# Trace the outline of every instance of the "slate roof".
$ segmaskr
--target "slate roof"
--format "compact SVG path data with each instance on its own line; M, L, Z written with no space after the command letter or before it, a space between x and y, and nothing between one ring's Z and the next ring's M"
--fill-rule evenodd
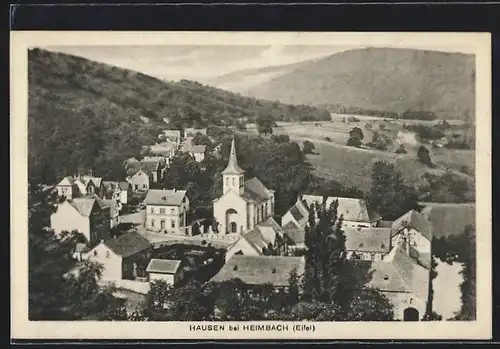
M272 195L272 191L268 189L262 184L258 178L254 177L245 181L244 186L244 192L242 196L245 200L254 202L259 203L270 199Z
M391 228L362 228L358 230L357 228L344 228L344 234L346 238L346 250L353 251L383 253L387 253L390 251L391 243Z
M151 273L156 273L175 274L179 268L181 261L179 260L157 259L151 259L147 267L146 272Z
M140 170L144 171L147 175L151 175L152 171L157 171L160 166L160 161L156 160L152 161L146 161L142 160L142 161L132 163L127 165L127 171L126 171L128 176L132 176L134 175Z
M423 215L415 210L411 210L406 213L394 221L392 225L392 228L396 234L407 226L412 228L416 230L426 237L431 242L433 231L431 222Z
M206 146L204 145L187 145L187 144L183 146L181 150L182 152L195 153L205 153L206 149Z
M422 215L428 219L431 222L434 236L438 237L461 234L463 232L466 225L475 225L476 213L475 203L457 204L429 204L421 210Z
M351 269L350 274L357 280L358 285L354 287L372 287L387 292L400 292L407 293L411 292L421 300L427 301L430 272L425 268L421 266L404 252L401 247L395 247L391 253L393 255L392 260L370 261L348 260L346 266Z
M326 203L327 207L335 200L339 200L338 215L343 214L345 220L359 222L374 222L381 219L381 216L376 212L370 208L368 206L365 200L353 198L333 197L328 197ZM307 203L307 207L311 205L311 203L318 202L320 205L323 201L323 197L315 195L303 195L302 199Z
M151 247L152 246L148 240L138 233L134 231L130 231L126 233L115 238L112 238L104 242L105 245L116 254L122 257L126 257L134 255Z
M101 177L88 176L84 175L86 176L82 176L83 181L86 187L91 180L95 186L98 187L101 185L102 179Z
M266 220L260 223L251 230L244 234L241 238L246 240L255 251L261 255L263 254L263 248L267 248L269 244L274 246L276 242L277 234L280 238L284 238L284 231L274 219L271 217Z
M186 190L166 190L152 189L148 191L148 192L144 201L146 205L156 205L175 206L179 206L182 202L186 196Z
M242 280L245 284L254 285L258 285L271 284L275 286L288 286L290 272L296 267L299 275L304 274L305 264L305 259L302 257L264 256L255 256L233 255L216 275L210 280L214 282L222 282L237 278Z
M86 217L90 216L91 213L94 206L96 202L96 198L94 197L77 197L79 198L68 199L67 202L75 208L82 216L86 216Z
M116 200L112 199L101 199L100 198L99 203L102 208L109 208L110 210L110 216L113 217L117 216L119 213L119 206Z
M305 242L305 231L304 229L299 227L292 221L291 221L286 224L283 227L285 234L291 241L292 243L296 244L300 244Z

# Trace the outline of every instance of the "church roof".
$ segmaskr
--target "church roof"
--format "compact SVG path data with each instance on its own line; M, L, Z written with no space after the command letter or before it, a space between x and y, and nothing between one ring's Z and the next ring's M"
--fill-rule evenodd
M223 174L242 174L245 172L238 166L236 154L235 144L234 137L231 144L231 148L227 167L226 168L222 173Z
M271 198L272 194L272 191L268 189L262 184L258 178L255 177L245 181L244 186L244 192L242 196L245 200L258 202L265 201Z

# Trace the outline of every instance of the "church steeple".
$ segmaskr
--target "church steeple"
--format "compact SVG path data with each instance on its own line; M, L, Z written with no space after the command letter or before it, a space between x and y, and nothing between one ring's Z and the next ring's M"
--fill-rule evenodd
M236 153L235 142L234 137L232 140L230 153L227 168L222 172L223 178L223 194L230 190L235 190L238 194L242 195L244 188L244 171L238 166Z

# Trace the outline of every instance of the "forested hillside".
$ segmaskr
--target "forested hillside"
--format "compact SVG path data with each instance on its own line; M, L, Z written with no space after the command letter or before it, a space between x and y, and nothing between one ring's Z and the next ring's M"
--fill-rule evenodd
M122 175L122 161L138 154L142 145L153 144L161 130L167 126L162 119L167 118L173 126L181 127L234 124L238 119L253 121L258 118L272 118L276 120L304 120L329 119L328 111L306 106L292 106L249 98L189 81L177 83L167 83L140 73L103 64L70 55L50 52L39 49L33 49L28 52L29 70L29 112L28 119L29 179L36 182L53 183L63 176L92 168L97 174L109 179L119 179Z

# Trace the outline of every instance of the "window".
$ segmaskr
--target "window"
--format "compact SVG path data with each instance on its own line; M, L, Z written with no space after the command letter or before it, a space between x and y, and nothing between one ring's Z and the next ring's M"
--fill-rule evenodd
M376 260L376 254L375 253L371 253L371 260L374 261Z
M143 184L143 188L146 189L147 189L147 185L145 184Z
M229 184L229 179L230 178L226 177L226 181L224 182L226 182L226 186L230 185Z
M97 254L97 250L94 250L94 256L97 256L98 252Z
M160 225L160 227L162 230L165 229L165 220L161 220Z
M110 256L110 255L109 251L106 251L106 258L109 258Z
M231 222L230 224L231 228L231 232L234 233L238 232L237 231L237 224L235 222Z
M175 214L175 209L171 209L170 212L172 215Z
M154 207L151 207L150 213L151 212L153 215L154 213Z
M235 180L236 180L233 176L232 181L232 185L235 186Z
M171 227L173 228L177 227L176 226L175 220L171 220Z
M155 221L153 218L151 221L151 227L155 227Z
M137 190L139 186L136 184L135 185L135 189Z
M384 274L384 280L388 280L389 278L390 277L386 274Z
M164 208L160 208L160 214L165 214L165 209Z

